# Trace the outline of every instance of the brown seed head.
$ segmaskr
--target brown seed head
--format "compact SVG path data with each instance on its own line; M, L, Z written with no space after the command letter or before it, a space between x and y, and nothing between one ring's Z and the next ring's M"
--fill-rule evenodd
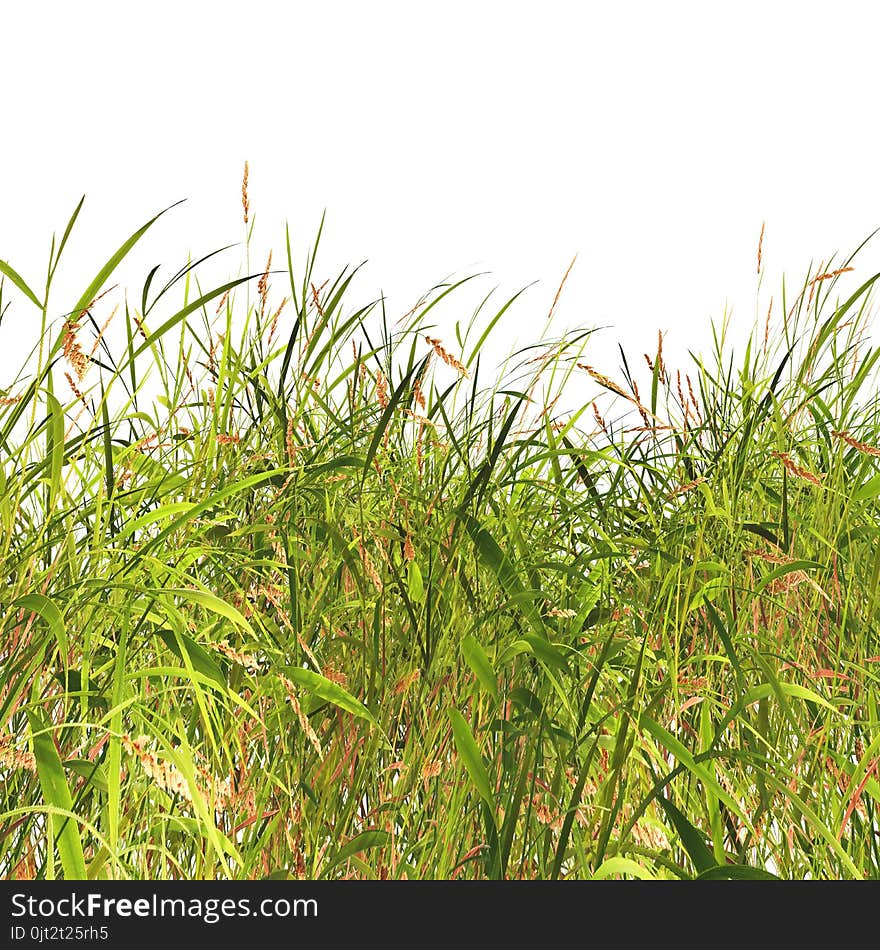
M241 194L242 195L243 217L244 223L247 224L249 216L249 204L248 187L249 169L248 162L245 160L243 174Z
M810 283L810 286L822 281L832 279L844 273L850 272L854 270L854 268L849 266L834 270L834 271L823 273L814 278Z
M592 401L592 407L593 413L596 420L603 432L610 437L607 425L599 411L595 401Z
M619 386L606 376L600 373L590 365L578 362L577 366L585 371L596 381L605 388L629 400L631 397Z
M760 232L757 255L757 273L760 274L762 265L762 247L765 228L765 222L762 222L761 232Z
M468 376L467 368L456 358L446 351L439 339L426 336L425 339L433 348L435 354L447 365L453 368L465 377Z
M28 751L24 750L15 749L12 742L12 737L7 735L0 739L0 767L7 769L21 769L32 772L36 772L36 763L34 754Z
M63 341L63 353L75 372L78 380L82 381L90 362L77 341L78 325L74 320L68 320L65 325Z
M377 387L376 391L377 395L377 400L381 409L384 411L389 406L388 387L388 381L380 369L377 376Z
M105 332L111 322L118 311L119 305L117 304L112 311L101 327L97 335L90 352L90 357L93 357L99 346Z
M565 273L559 286L547 317L548 323L551 320L556 307L567 279L572 270L577 258L577 254L575 254Z
M766 318L765 323L764 339L763 344L763 349L766 355L768 347L769 339L770 321L773 303L773 297L771 296Z
M705 481L705 477L700 477L675 489L666 496L670 498L677 495L689 492Z
M312 282L311 287L314 304L321 318L324 318L324 311L320 302L319 294L324 285L320 288L317 288Z
M334 666L326 662L321 668L322 675L327 679L345 688L348 684L348 679L345 673L339 670Z
M226 641L218 642L211 641L208 645L215 650L253 674L260 673L260 668L258 662L251 656L240 652L231 647Z
M781 461L784 467L795 476L806 480L817 486L821 486L821 479L825 475L819 474L815 474L806 469L801 467L795 463L787 453L772 452L771 455Z
M860 452L875 457L880 457L880 448L867 443L858 441L846 432L838 431L831 431L833 436L843 441Z
M421 675L420 670L416 668L397 682L393 688L393 693L398 695L406 692L415 682L419 680Z
M423 765L421 771L421 778L426 782L438 777L441 773L442 769L442 763L438 760L427 760Z
M71 389L75 395L86 409L88 405L83 394L78 387L69 373L65 371L64 375Z
M369 553L365 547L361 538L358 538L358 544L359 552L363 568L365 573L372 583L378 593L382 593L383 587L381 578L371 558Z
M221 297L216 309L215 313L218 315L223 308L230 294L230 290L227 290Z
M260 318L264 315L266 306L268 291L268 281L272 258L272 252L270 249L267 261L266 267L264 272L258 281L257 287L260 298Z
M281 676L280 679L285 688L289 700L293 708L301 727L315 750L319 758L323 761L324 755L319 739L308 718L304 713L298 700L295 686L290 680L285 677Z
M288 301L286 295L282 300L279 306L272 317L268 339L268 342L271 343L277 329L277 326L280 314Z
M785 565L793 563L796 559L790 556L763 549L751 549L744 551L744 555L748 557L756 557L767 562L779 565Z

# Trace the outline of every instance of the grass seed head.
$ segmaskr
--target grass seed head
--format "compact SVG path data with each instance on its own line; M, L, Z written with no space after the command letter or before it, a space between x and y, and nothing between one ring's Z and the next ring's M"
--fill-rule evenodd
M273 315L270 325L270 331L268 337L268 343L271 344L276 332L279 318L281 313L288 301L288 297L286 296L282 299L281 303Z
M246 225L248 223L250 206L248 191L249 166L246 160L244 166L241 190L241 194L243 210L243 220Z
M362 538L358 537L357 541L358 545L360 558L365 573L377 591L382 594L383 588L383 584L380 576L369 553L363 543Z
M804 468L796 464L787 453L774 452L770 454L779 460L790 473L817 486L821 486L824 474L815 474Z
M466 367L456 358L445 349L439 339L426 335L425 339L433 348L434 353L447 365L453 368L461 375L467 377L468 373Z
M587 364L578 362L577 366L585 371L597 382L605 388L628 400L631 400L631 396L609 378L603 374L599 373L595 368Z
M841 431L832 431L832 436L836 437L861 453L876 457L880 457L880 448L870 444L863 442L857 440L848 433Z
M90 361L83 351L78 341L77 336L79 328L77 323L72 320L68 320L65 325L63 340L63 353L68 362L74 370L79 381L83 379L87 371Z
M765 222L762 222L757 251L757 273L760 275L762 267L762 248L765 230Z
M13 746L13 738L7 735L0 739L0 767L5 769L16 770L20 769L32 772L36 772L36 762L34 754L30 751L17 749Z
M260 299L260 310L259 312L261 319L265 313L268 293L268 282L272 260L272 251L270 250L268 256L266 267L258 282L257 288Z
M822 281L833 279L845 273L854 271L854 267L848 266L820 274L810 281L810 287Z
M85 408L88 408L88 404L85 397L76 384L76 383L69 373L65 371L64 375L70 387L74 394L79 400Z
M387 379L382 371L378 369L377 374L376 394L378 403L382 411L386 410L390 401L388 395L388 383Z
M192 802L192 794L188 782L174 765L160 758L146 747L149 741L149 737L143 735L133 740L127 734L122 737L123 746L127 752L137 758L144 772L161 788L165 791L179 796L188 802Z

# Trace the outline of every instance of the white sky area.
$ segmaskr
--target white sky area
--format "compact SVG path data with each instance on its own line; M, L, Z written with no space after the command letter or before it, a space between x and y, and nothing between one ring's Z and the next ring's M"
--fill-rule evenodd
M317 269L323 281L348 263L368 262L354 285L349 303L365 303L384 291L391 316L405 313L430 286L449 276L490 270L479 289L498 285L498 305L526 284L538 281L510 311L500 343L529 342L540 330L568 263L579 255L557 309L558 328L605 326L588 359L611 376L618 366L617 341L638 360L664 330L668 355L708 346L709 322L733 307L733 327L742 339L786 274L797 285L811 264L853 251L880 223L878 75L880 4L864 2L570 2L261 2L32 2L2 5L0 24L0 254L40 293L52 232L60 234L82 193L87 199L53 287L53 313L69 310L106 259L131 232L172 201L188 199L154 225L118 278L136 294L154 263L169 277L186 259L244 239L239 188L244 161L249 160L251 209L257 220L252 270L261 271L269 246L282 266L284 223L289 221L295 257L301 262L326 208L327 222ZM19 346L33 342L39 314L22 299L0 326L0 371L13 372ZM467 320L472 305L451 300L438 314L438 335L451 342L455 319ZM880 269L880 236L860 255L848 289ZM206 272L205 284L239 272L243 253L235 248ZM756 250L765 220L763 303L757 301ZM272 295L278 300L286 290L279 276Z

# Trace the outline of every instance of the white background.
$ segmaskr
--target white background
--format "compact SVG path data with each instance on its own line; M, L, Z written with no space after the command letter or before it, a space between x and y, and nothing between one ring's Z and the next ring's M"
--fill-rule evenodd
M538 280L512 311L507 332L525 342L539 329L573 254L579 256L558 309L559 327L607 325L591 361L611 373L618 339L633 354L654 346L660 328L673 352L707 343L709 322L731 307L741 337L777 291L782 270L796 283L813 263L853 250L880 222L877 151L880 14L876 3L702 2L340 2L37 2L3 3L0 24L0 255L40 291L52 232L61 230L82 192L87 201L58 279L57 313L72 305L101 264L126 236L161 208L187 197L148 234L123 277L136 289L154 262L171 272L193 255L243 240L239 179L248 158L260 256L272 245L280 264L284 221L290 222L295 254L302 256L327 208L322 277L367 258L352 303L386 293L391 314L405 312L425 289L449 275L491 270L501 299ZM0 369L9 372L15 340L31 339L37 313L21 302L4 319ZM879 238L858 258L857 280L880 269ZM756 301L758 235L765 220L763 304ZM236 274L242 257L234 249L220 272ZM450 323L469 314L451 304L441 317Z

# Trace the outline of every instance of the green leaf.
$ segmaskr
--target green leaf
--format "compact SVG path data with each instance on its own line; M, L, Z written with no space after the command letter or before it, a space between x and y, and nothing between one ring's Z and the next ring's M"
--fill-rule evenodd
M235 608L220 598L206 591L190 588L166 588L163 592L177 596L188 602L196 604L212 612L231 620L235 625L247 631L252 637L256 637L252 627L242 614Z
M524 634L523 638L529 645L535 657L547 667L568 673L569 668L565 658L560 651L545 638L531 634Z
M167 320L156 330L150 333L134 352L130 359L135 358L176 325L192 313L200 309L213 299L241 284L263 275L251 275L234 280L214 289L186 306Z
M144 546L139 552L142 556L155 548L168 536L188 521L194 518L228 498L234 495L254 488L258 485L272 479L277 475L286 473L287 469L271 469L243 479L226 487L198 503L187 507L183 514L176 518ZM173 504L165 505L165 511L174 508Z
M191 512L195 505L187 502L172 502L153 509L138 517L126 521L115 535L114 539L117 544L141 529L164 518Z
M836 714L840 711L816 692L800 685L776 680L772 683L764 683L750 689L734 704L715 728L716 735L721 735L730 723L734 721L743 709L773 695L784 702L786 697L790 696L817 704ZM787 710L787 714L790 719L794 718L791 712ZM765 672L771 672L768 667Z
M482 758L468 723L457 709L451 707L446 711L452 726L454 743L472 782L479 793L488 806L493 816L495 816L495 807L488 774Z
M61 761L53 740L51 731L36 712L29 710L28 715L39 781L45 803L65 812L73 812L73 804ZM82 844L76 820L70 816L51 813L50 818L66 880L86 880L86 873Z
M503 666L522 653L534 653L533 649L530 643L523 639L518 639L508 644L497 657L496 661L499 665Z
M770 584L774 581L792 572L801 571L817 570L821 568L821 564L815 561L807 560L798 560L781 565L764 575L755 586L754 594L757 596Z
M205 817L195 818L178 815L169 815L168 820L169 826L179 828L198 842L209 840L221 851L238 861L242 860L234 844L209 820ZM198 802L202 796L195 796L194 801Z
M705 785L722 802L738 817L743 821L749 830L753 830L748 816L740 805L718 782L714 774L702 763L696 761L693 754L675 737L645 713L642 713L639 719L639 727L647 732L670 752L683 765Z
M657 798L670 821L674 825L683 846L693 862L698 874L717 867L717 863L712 853L706 845L703 834L696 829L678 808L663 796L658 794Z
M880 494L880 474L876 474L854 491L852 496L853 500L859 502L869 500Z
M177 656L183 660L183 650L185 650L194 670L200 673L214 682L223 689L227 689L227 681L221 669L209 652L185 634L167 629L160 629L155 632Z
M109 788L106 773L103 766L99 763L86 760L74 759L64 761L64 766L89 782L94 788L106 794Z
M17 598L11 606L22 608L36 613L46 621L52 634L57 642L62 659L66 663L69 650L67 635L61 612L52 600L44 594L36 592Z
M483 649L473 636L468 635L463 638L461 647L464 658L475 674L479 682L493 697L497 701L499 697L497 683L497 676L488 657Z
M385 431L397 406L409 388L411 380L423 372L427 364L428 357L425 357L418 366L413 366L397 386L389 400L388 404L383 413L373 435L364 463L360 484L364 483Z
M546 633L543 622L534 604L534 595L524 587L514 565L486 528L480 525L478 520L463 512L461 516L472 539L478 555L495 575L506 594L520 606L524 615L539 637L546 639Z
M299 667L289 667L283 667L284 674L293 681L323 699L352 714L369 722L373 725L379 727L379 723L366 706L339 685L312 671Z
M80 199L70 218L69 219L60 243L54 255L54 260L51 264L49 278L50 282L57 268L60 259L85 200L85 193Z
M177 202L156 215L129 237L110 257L83 293L70 313L71 319L78 320L83 310L90 305L115 269L156 220L181 202ZM55 354L63 345L64 331L62 330L52 348L51 355Z
M655 875L632 859L620 856L616 856L605 860L593 875L593 880L602 880L614 875L625 874L643 880L656 880Z
M407 574L408 593L411 599L417 603L421 603L424 598L424 585L422 575L417 563L415 560L409 562Z
M368 849L387 846L392 840L391 834L383 830L367 830L358 834L339 849L328 862L322 872L322 877L334 867L357 854Z
M36 296L23 279L9 264L0 259L0 272L11 280L14 285L20 290L41 310L43 305L42 305Z

